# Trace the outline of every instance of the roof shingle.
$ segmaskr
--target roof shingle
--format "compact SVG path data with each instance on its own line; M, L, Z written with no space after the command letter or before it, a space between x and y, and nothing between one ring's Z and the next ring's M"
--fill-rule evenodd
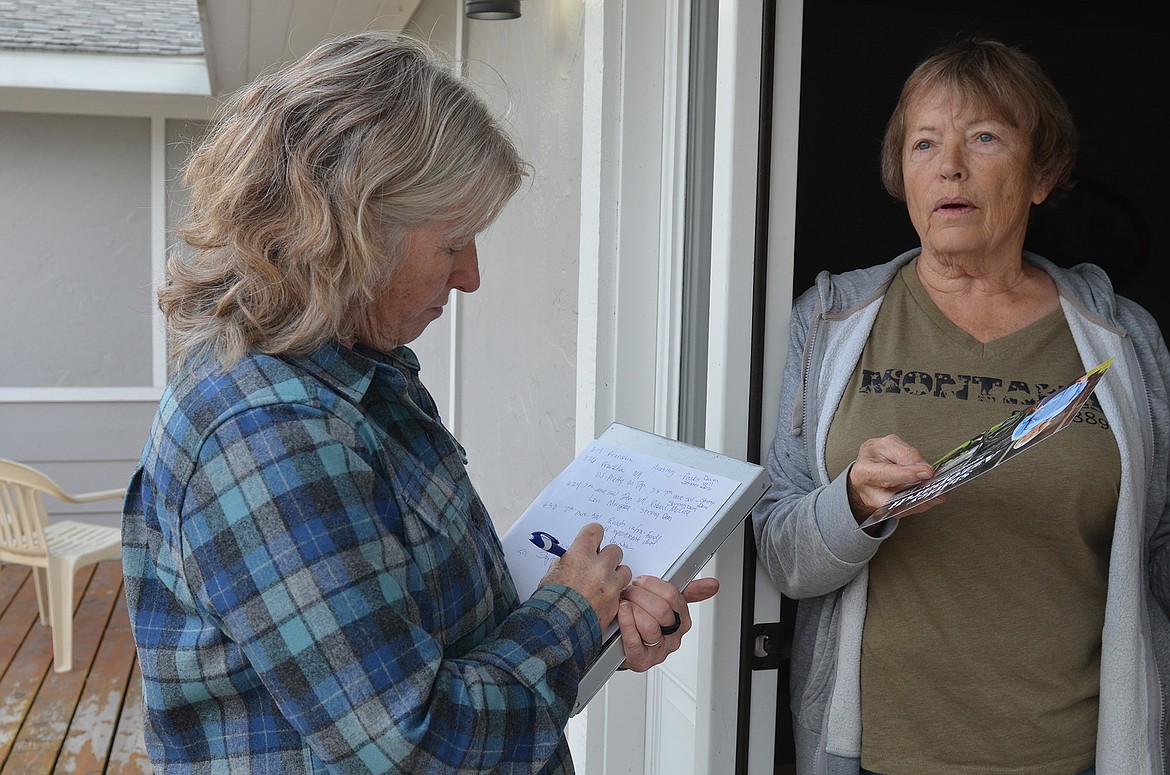
M202 54L204 50L201 28L196 0L0 0L0 49L27 49L100 53L189 56Z

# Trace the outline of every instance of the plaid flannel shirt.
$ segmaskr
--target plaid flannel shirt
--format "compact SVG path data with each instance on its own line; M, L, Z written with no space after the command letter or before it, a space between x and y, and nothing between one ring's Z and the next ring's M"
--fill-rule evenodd
M385 355L331 345L306 358L248 356L226 375L204 366L177 378L166 391L127 496L123 518L125 587L142 672L148 752L159 773L443 772L573 772L564 732L583 668L602 645L598 620L582 596L562 586L546 586L520 604L495 531L465 472L463 451L440 421L433 401L418 379L418 361L407 347Z

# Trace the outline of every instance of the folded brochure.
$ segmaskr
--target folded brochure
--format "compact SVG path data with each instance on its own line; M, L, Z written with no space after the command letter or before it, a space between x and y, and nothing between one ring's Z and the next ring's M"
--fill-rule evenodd
M900 492L875 511L858 528L865 528L897 516L1002 464L1016 455L1070 425L1112 362L1112 358L1092 369L1068 386L1013 414L987 431L963 443L934 463L935 477Z

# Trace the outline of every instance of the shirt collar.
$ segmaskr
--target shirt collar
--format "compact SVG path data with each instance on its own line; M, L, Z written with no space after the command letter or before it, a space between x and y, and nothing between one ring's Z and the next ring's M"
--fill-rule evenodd
M360 402L373 383L378 370L397 372L400 380L405 373L416 376L421 368L417 356L405 345L388 352L381 352L359 344L351 348L335 341L306 356L290 358L316 377L355 403Z

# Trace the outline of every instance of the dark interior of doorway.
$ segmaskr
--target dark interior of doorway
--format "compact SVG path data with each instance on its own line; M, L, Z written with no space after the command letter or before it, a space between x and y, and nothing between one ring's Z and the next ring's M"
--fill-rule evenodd
M1057 207L1035 213L1025 247L1065 267L1088 261L1104 267L1118 292L1140 303L1157 318L1165 337L1170 333L1170 61L1170 31L1159 22L1156 2L1061 3L990 0L973 5L944 5L896 0L807 0L804 5L794 293L807 289L821 270L840 271L883 262L918 244L903 205L885 193L880 181L878 153L885 122L896 101L901 83L919 59L958 33L979 33L1022 47L1040 62L1068 103L1082 135L1075 193ZM782 666L777 718L776 774L793 772L786 663ZM781 624L792 622L794 604L786 599Z
M1119 293L1140 302L1158 318L1164 332L1170 330L1170 185L1170 30L1156 21L1153 2L1060 3L1058 13L1047 3L986 1L975 5L978 14L944 10L949 7L893 0L805 2L797 206L795 292L808 288L820 269L836 271L885 261L918 244L903 205L884 192L879 177L878 153L885 122L896 101L901 83L917 61L959 31L992 35L1037 57L1067 101L1082 135L1074 195L1047 212L1043 207L1034 216L1026 246L1065 267L1088 260L1105 268Z

